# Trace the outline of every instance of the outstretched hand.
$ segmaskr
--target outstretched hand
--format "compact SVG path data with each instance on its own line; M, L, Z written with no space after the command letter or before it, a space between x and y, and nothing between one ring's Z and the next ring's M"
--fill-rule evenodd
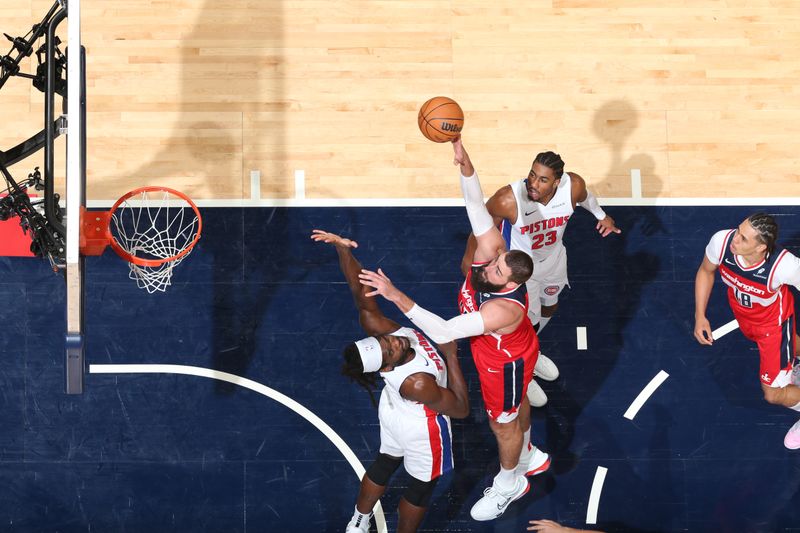
M621 230L615 226L615 222L613 218L607 215L603 220L598 221L596 228L601 236L602 237L607 237L610 233L620 234Z
M401 293L392 283L386 274L379 268L377 272L363 269L359 275L360 281L363 285L371 287L375 290L364 295L371 297L378 295L383 295L388 301L395 301Z
M317 242L322 242L348 248L357 248L358 244L357 242L347 238L342 237L336 234L317 229L313 229L312 232L311 239Z

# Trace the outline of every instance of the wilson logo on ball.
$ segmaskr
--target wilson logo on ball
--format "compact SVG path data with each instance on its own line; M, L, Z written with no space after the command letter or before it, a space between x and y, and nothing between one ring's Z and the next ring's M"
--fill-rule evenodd
M457 133L461 131L462 127L462 126L456 124L445 122L444 121L441 125L441 129L444 131Z

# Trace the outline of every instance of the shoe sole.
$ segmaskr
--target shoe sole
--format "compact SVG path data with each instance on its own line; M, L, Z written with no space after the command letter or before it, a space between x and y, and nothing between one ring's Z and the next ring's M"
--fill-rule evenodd
M536 468L527 472L524 476L533 476L541 474L545 472L549 469L551 463L551 459L548 455L548 458L543 464Z

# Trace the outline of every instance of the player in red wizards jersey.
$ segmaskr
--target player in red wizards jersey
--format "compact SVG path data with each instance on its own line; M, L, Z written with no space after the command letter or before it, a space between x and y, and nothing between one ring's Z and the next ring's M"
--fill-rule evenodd
M800 388L792 380L792 372L795 359L795 326L794 297L787 285L800 286L800 259L789 252L776 246L778 227L772 216L758 212L744 220L737 229L719 231L711 239L706 249L705 256L696 276L695 289L696 310L694 335L700 344L709 345L713 343L712 331L706 316L707 305L714 281L714 272L718 270L722 280L728 287L728 301L744 336L757 343L760 355L760 378L764 397L767 402L800 411ZM788 449L800 449L800 420L788 432L783 442Z
M440 343L459 338L469 338L473 357L479 373L482 395L491 428L497 439L501 469L480 500L472 507L471 516L477 520L491 520L500 516L510 503L522 497L530 487L525 476L541 473L549 469L550 457L530 444L530 406L524 393L531 380L539 351L538 340L527 313L528 297L525 285L533 270L533 263L529 255L519 250L507 251L504 240L484 205L482 191L474 168L459 138L453 142L456 164L460 166L462 189L470 222L477 242L471 268L459 292L460 316L445 320L424 309L395 287L383 272L363 271L361 282L376 289L370 295L380 294L397 305L415 325L433 340Z

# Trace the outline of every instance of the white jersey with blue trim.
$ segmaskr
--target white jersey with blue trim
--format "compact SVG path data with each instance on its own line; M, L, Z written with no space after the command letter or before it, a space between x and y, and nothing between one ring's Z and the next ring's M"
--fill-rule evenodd
M403 398L400 393L400 387L407 377L413 374L422 372L432 375L440 387L447 388L447 368L441 356L433 344L420 333L411 328L403 327L390 334L394 336L404 337L409 340L411 349L415 351L415 355L410 361L395 367L392 371L380 373L386 384L381 394L379 409L397 410L399 415L406 415L424 418L438 415L438 413L429 409L423 404Z
M563 250L563 235L568 221L574 211L571 189L571 176L565 171L553 196L546 206L528 198L525 179L510 184L517 206L517 217L514 225L504 219L501 231L509 249L526 251L535 262L541 262Z

